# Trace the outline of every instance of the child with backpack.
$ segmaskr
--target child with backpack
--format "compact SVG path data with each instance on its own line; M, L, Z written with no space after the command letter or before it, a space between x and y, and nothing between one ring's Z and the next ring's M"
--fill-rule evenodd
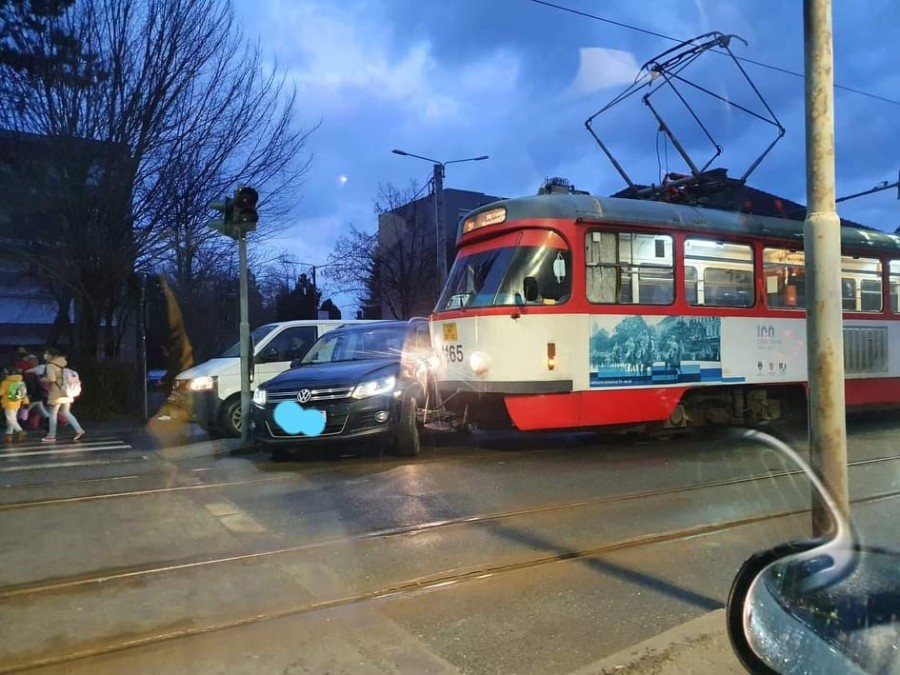
M80 380L76 372L67 367L67 361L64 354L55 348L48 348L44 355L46 366L42 380L46 384L48 392L47 398L50 409L49 428L48 435L43 438L41 442L50 443L55 442L58 420L58 416L62 416L63 420L69 423L75 431L74 441L78 441L86 434L75 417L71 412L71 405L74 400L81 392Z
M6 421L5 443L10 443L17 439L22 440L27 436L19 423L18 416L23 404L27 406L29 402L26 386L22 376L18 369L12 369L4 370L4 377L0 385L0 398Z

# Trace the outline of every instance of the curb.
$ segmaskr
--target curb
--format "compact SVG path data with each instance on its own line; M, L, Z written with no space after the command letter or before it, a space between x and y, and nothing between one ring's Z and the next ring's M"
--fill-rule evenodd
M727 635L725 609L719 609L687 622L647 640L575 671L571 675L744 675L746 671L734 655Z

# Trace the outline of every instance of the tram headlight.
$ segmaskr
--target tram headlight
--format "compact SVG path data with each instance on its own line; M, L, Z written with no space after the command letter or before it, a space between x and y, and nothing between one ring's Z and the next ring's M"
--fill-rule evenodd
M491 359L489 355L483 352L476 351L471 354L469 358L469 364L471 369L475 374L480 375L485 373L491 368Z

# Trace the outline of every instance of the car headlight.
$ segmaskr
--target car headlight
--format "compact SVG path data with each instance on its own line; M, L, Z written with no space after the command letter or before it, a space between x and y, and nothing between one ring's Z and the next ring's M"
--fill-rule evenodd
M215 378L210 376L204 376L189 380L187 386L188 390L193 391L203 391L212 390L215 386Z
M267 400L267 389L257 388L253 393L253 403L257 406L263 408L266 406Z
M361 399L376 395L392 393L396 385L396 376L390 376L360 383L356 386L351 395L354 399Z

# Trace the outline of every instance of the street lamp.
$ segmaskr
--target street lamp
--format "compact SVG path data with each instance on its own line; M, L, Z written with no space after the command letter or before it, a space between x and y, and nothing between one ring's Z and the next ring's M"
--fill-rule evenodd
M453 160L442 162L426 157L394 148L393 154L421 159L433 163L434 197L434 210L436 237L436 260L440 278L441 288L447 279L447 266L445 228L443 224L443 181L445 174L445 167L449 164L474 161L482 161L488 159L488 155Z

